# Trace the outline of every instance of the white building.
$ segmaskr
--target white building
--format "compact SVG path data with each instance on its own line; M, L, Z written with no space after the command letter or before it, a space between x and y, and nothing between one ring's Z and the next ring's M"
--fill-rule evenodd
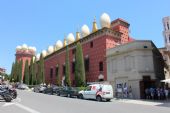
M132 42L122 45L120 45L114 48L107 50L107 79L112 83L116 96L117 87L121 85L123 86L126 84L127 86L132 88L133 99L134 98L144 98L144 90L147 88L152 87L156 87L158 84L160 79L164 79L164 63L163 58L161 54L154 44L153 45L152 41L148 41L144 40L146 41L136 41Z

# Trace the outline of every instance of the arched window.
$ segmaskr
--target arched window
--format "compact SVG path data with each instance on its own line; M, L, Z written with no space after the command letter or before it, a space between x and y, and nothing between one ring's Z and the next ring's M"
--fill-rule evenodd
M103 71L103 62L101 60L99 63L99 71Z
M169 31L169 23L167 23L167 27Z
M50 73L50 78L53 78L53 68L51 66Z
M90 61L88 56L86 59L85 57L84 63L85 67L85 71L88 72L89 72L89 69Z

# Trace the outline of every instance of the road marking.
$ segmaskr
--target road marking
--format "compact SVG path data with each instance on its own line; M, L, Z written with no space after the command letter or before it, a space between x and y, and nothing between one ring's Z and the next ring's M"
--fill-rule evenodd
M17 97L16 101L21 102L21 98L19 98Z
M15 104L13 103L6 103L1 107L5 107L10 106Z
M119 100L119 102L127 103L134 104L144 105L157 106L163 104L162 102L152 102L148 101L136 100Z
M41 113L37 111L28 107L18 103L15 103L16 106L27 111L31 113Z
M30 113L41 113L37 111L28 107L23 105L16 102L13 103L6 103L1 107L7 107L13 105L14 105Z

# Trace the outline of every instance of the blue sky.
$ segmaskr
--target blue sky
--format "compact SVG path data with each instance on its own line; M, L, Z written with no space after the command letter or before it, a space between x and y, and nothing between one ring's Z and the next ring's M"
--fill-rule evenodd
M63 40L64 36L71 32L75 33L83 24L87 24L91 30L92 25L95 15L99 28L100 24L99 22L101 14L105 12L109 14L112 20L118 18L122 18L130 23L130 35L136 39L144 39L151 40L155 43L157 47L163 47L164 43L162 34L163 28L162 22L162 18L166 16L170 16L170 0L83 0L47 0L0 0L0 42L1 40L0 49L0 67L3 67L7 69L7 73L10 73L12 63L15 59L15 49L17 45L21 45L25 43L30 46L35 46L37 49L37 53L41 52L43 49L47 49L49 45L53 45L58 39Z

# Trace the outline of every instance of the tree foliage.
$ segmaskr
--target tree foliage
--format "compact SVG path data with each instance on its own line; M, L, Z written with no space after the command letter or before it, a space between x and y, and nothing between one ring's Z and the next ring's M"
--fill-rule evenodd
M22 70L23 64L23 60L21 60L19 61L18 70L18 75L19 81L17 82L21 82L22 80L22 72L23 68Z
M29 85L29 67L28 60L26 60L24 73L24 83L28 85Z
M14 80L14 76L16 75L14 75L15 63L13 62L11 71L10 78L10 82L13 82Z
M29 72L29 76L30 80L29 78L29 84L32 85L33 85L33 56L31 59Z
M32 85L36 85L37 84L36 75L36 60L35 62L34 60L33 64L32 68L33 66L32 71Z
M85 73L84 60L83 56L82 47L80 43L78 41L76 49L75 64L75 78L76 86L79 87L84 86L86 82L84 81L86 81L85 78Z
M39 79L40 84L41 83L45 83L45 78L44 65L44 59L42 54L41 53L39 64L39 77L38 75Z
M66 85L71 86L70 73L70 69L69 56L69 49L67 45L66 49L66 53L65 62L65 69L66 67L65 72L65 79Z

